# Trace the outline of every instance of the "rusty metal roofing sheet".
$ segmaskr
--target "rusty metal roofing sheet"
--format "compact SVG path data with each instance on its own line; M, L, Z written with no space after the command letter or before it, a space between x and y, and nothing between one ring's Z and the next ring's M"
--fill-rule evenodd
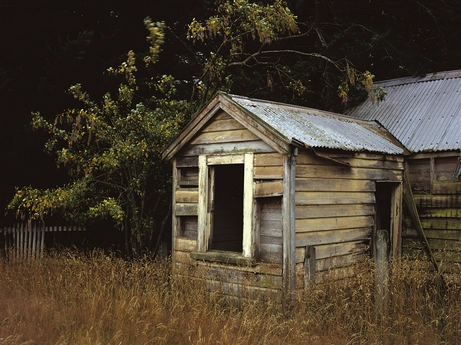
M348 115L366 120L376 120L388 130L412 153L444 151L461 149L461 70L457 71L440 72L416 78L403 78L379 82L375 85L382 87L387 93L384 100L378 103L374 103L369 99L360 105L348 111Z
M266 101L251 99L234 95L227 95L237 104L253 115L259 118L283 136L288 141L296 140L303 143L306 147L339 149L353 151L366 151L393 154L403 154L403 149L387 131L375 121L364 121L333 113L313 109Z

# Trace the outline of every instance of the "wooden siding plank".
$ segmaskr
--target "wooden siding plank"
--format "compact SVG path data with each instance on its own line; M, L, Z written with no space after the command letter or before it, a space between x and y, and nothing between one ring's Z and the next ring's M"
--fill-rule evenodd
M282 245L282 237L278 236L266 235L261 235L261 242L262 244L273 245Z
M438 230L436 229L445 230L460 230L461 232L461 223L460 219L456 218L423 218L425 219L421 219L421 222L423 229L431 229Z
M369 245L368 245L362 241L355 241L351 242L337 243L334 244L315 246L316 250L316 257L318 260L336 256L341 256L351 254L360 254L365 252L369 249Z
M368 160L382 160L400 162L404 162L405 160L403 156L397 155L388 154L384 155L380 153L379 153L360 152L355 154L354 158Z
M421 219L426 218L461 218L461 208L421 208L418 210Z
M369 228L361 228L357 229L354 229L327 231L297 232L296 235L296 247L302 247L310 245L316 245L336 243L343 242L351 241L368 240L370 239L371 229Z
M198 167L198 156L177 156L176 159L176 166L177 168L190 167Z
M328 258L316 260L315 265L315 283L331 282L337 279L341 279L356 274L357 270L354 266L361 263L366 257L365 253L360 252L340 256L330 257ZM303 264L297 264L296 267L298 278L304 278L305 269ZM299 284L303 285L300 279Z
M348 191L352 192L363 191L361 192L369 191L374 192L376 189L374 181L366 180L353 180L318 178L307 179L301 178L296 178L296 191Z
M279 153L262 153L264 154L259 154L255 155L255 159L254 163L255 167L258 166L282 166L283 164L283 155Z
M337 230L348 229L373 227L374 223L374 216L355 216L353 217L325 218L304 219L296 220L296 233L315 231Z
M342 161L349 163L351 166L362 167L393 169L399 170L403 169L404 159L400 156L385 155L379 154L361 153L351 156L351 153L346 153L342 155L339 151L331 155L338 158ZM297 165L329 165L334 166L339 164L325 157L321 157L309 152L302 152L297 157Z
M454 240L461 241L461 231L455 230L449 230L439 229L441 230L433 229L427 229L429 230L424 230L425 235L427 239L437 239ZM415 228L405 228L403 231L403 236L406 237L411 237L418 238L419 236Z
M260 274L263 275L282 276L282 269L280 265L275 265L264 263L258 263L252 266L246 265L245 266L239 265L224 265L218 262L204 261L196 261L195 266L198 270L205 269L218 269L221 273L226 271L231 272L241 272L236 274L241 274L248 275L246 274L256 275Z
M321 176L325 178L358 179L367 180L377 180L402 181L402 170L396 170L373 169L367 168L353 168L345 166L317 165L298 165L296 171L296 178L317 178Z
M320 204L325 205L330 204L374 204L376 201L374 193L368 192L359 192L355 193L338 191L339 192L300 192L296 193L296 205L316 205Z
M251 269L233 269L237 266L226 266L226 267L200 263L198 269L189 271L193 277L201 278L205 278L210 281L243 285L255 287L270 286L281 286L282 279L279 274L263 274Z
M444 239L434 239L428 238L429 244L432 250L449 251L454 251L461 252L461 242L456 240ZM404 247L417 247L422 249L421 243L413 238L404 238Z
M176 190L175 193L175 197L176 203L198 203L199 193L198 189L194 189L196 190Z
M346 255L333 257L322 259L316 261L316 271L318 272L327 271L336 268L347 266L358 263L364 259L363 253L354 253Z
M259 141L240 142L226 143L217 143L205 145L187 145L181 152L181 156L198 156L202 154L214 154L248 152L255 152L259 153L274 152L275 150L264 142L259 140Z
M283 181L278 180L280 181L264 181L256 183L255 182L254 197L258 198L259 197L265 197L282 196L283 194Z
M175 215L178 216L197 216L198 214L198 205L195 203L176 203L175 208Z
M233 164L244 164L244 154L239 154L237 155L222 155L208 156L207 159L207 165L212 165Z
M195 138L190 143L190 145L202 145L206 144L227 143L245 142L252 141L256 141L261 140L255 135L246 129L241 129L239 130L226 131L214 132L210 132L202 133Z
M203 127L202 132L206 133L207 132L216 132L223 131L236 130L245 129L245 127L239 123L239 122L232 118L224 118L222 119L215 119L204 128Z
M265 284L262 286L252 286L246 282L236 283L230 283L221 281L207 280L207 289L210 291L218 291L222 294L227 296L230 298L235 297L236 299L247 298L260 298L281 301L281 293L280 288L267 286Z
M280 221L276 221L262 220L260 223L260 229L261 237L264 236L268 236L280 238L282 237L282 223L280 219Z
M364 253L369 249L369 245L368 245L362 241L353 241L349 242L346 242L315 246L316 251L316 259L324 259L329 257L340 256L350 254ZM305 247L297 247L295 255L296 263L300 263L304 262L305 256Z
M197 251L197 240L190 239L178 237L175 240L175 248L177 251L188 252L192 252Z
M401 161L391 161L381 158L382 159L373 160L363 159L351 158L347 159L343 159L352 166L358 168L370 168L374 169L393 170L404 170L404 164L403 160Z
M437 208L461 208L461 195L438 195L418 194L414 194L414 201L418 208L430 207Z
M370 204L345 204L341 205L324 205L296 206L296 219L315 218L341 217L350 216L360 216L373 215L376 213L374 205Z
M284 174L283 173L283 166L255 166L254 169L255 176L253 177L256 179L283 179Z
M301 166L306 165L328 165L333 166L338 164L334 163L326 158L320 157L316 155L312 152L307 153L301 151L296 158L297 165Z
M446 195L461 194L461 181L442 181L444 182L434 181L432 187L432 194L437 195Z
M260 258L261 262L268 263L277 264L281 264L282 262L282 248L283 248L281 244L261 243L261 251Z

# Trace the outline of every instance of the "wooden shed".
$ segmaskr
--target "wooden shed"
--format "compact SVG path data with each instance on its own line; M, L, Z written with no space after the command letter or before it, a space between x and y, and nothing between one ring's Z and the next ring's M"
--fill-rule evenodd
M348 111L347 115L366 120L376 120L389 130L406 148L410 153L406 158L406 170L410 184L414 204L417 213L416 218L410 213L411 207L404 207L403 242L403 250L405 254L414 254L421 251L427 242L436 263L444 262L444 268L450 268L451 263L461 263L461 165L460 161L461 141L461 70L427 74L423 76L394 79L377 82L376 86L381 87L386 93L384 101L376 103L369 99L362 104ZM423 235L419 234L420 229Z
M345 270L362 258L370 255L373 235L377 229L389 229L391 240L391 255L399 255L401 246L402 196L402 184L404 169L404 148L377 122L359 120L328 112L221 93L185 127L182 133L164 150L163 157L173 163L173 241L172 256L174 267L188 267L190 275L201 274L200 268L205 268L210 285L218 284L231 294L246 292L271 293L292 292L329 269Z

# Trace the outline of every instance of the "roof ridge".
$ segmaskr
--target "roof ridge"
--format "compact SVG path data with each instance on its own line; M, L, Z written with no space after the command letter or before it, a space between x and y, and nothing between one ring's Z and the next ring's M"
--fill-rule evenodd
M366 120L354 117L349 116L346 114L341 113L322 109L315 108L307 106L292 104L287 103L256 98L234 94L226 93L231 99L237 98L246 100L250 102L256 102L270 105L274 105L282 108L295 109L299 110L301 112L308 112L317 116L329 116L337 119L340 121L354 122L367 123L372 123L377 121L371 120Z

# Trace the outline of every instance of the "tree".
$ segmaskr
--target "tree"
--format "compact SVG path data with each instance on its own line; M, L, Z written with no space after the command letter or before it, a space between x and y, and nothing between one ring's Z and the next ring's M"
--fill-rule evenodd
M6 126L9 135L2 142L9 145L3 152L4 156L21 158L29 146L12 155L23 142L25 128L11 119L30 113L29 105L33 104L45 114L56 114L66 99L55 97L62 89L81 80L69 90L76 104L53 119L34 113L34 128L47 130L51 137L46 148L69 173L69 183L61 187L40 189L32 177L35 187L19 188L9 206L25 217L38 218L60 214L69 219L82 222L107 216L126 232L126 246L137 254L144 248L152 248L168 211L169 166L160 161L159 151L177 132L197 106L203 106L219 90L250 96L337 111L372 90L373 72L383 79L446 68L455 68L461 54L457 40L461 35L458 24L460 6L456 0L410 1L404 6L395 0L380 2L364 0L319 1L313 0L288 0L291 11L284 1L217 0L217 9L214 0L177 0L166 16L172 23L169 27L146 20L152 49L141 64L142 55L131 52L126 61L109 73L111 84L94 73L102 65L117 65L121 47L128 42L140 50L135 20L146 12L161 16L155 3L139 2L127 9L111 2L71 4L61 15L53 15L54 11L32 12L23 20L22 14L0 23L6 28L13 26L15 35L6 34L0 42L12 52L0 67L0 89L10 96L1 99L3 114L11 113ZM27 171L22 164L6 181L18 175L17 171ZM51 35L57 31L68 37L60 40ZM40 58L30 59L30 50L37 51ZM189 23L189 8L198 16ZM168 58L157 58L162 46ZM41 36L53 40L39 46ZM48 27L53 18L59 18L56 25ZM118 80L121 76L125 78L118 88ZM62 77L71 74L71 81ZM35 85L34 92L30 92L30 85Z
M196 93L192 95L190 104L178 99L175 94L177 82L172 76L162 75L157 68L160 54L165 38L165 24L146 18L145 23L149 33L150 51L142 57L143 64L139 64L140 57L131 50L125 62L116 68L110 68L109 73L114 77L123 77L117 95L108 91L98 103L78 83L68 89L77 104L50 120L37 112L33 113L32 128L45 130L50 137L45 146L47 152L54 156L58 165L66 168L70 178L69 183L61 187L40 189L32 186L18 189L8 207L21 216L31 219L44 219L52 215L58 215L74 222L83 223L102 218L109 218L124 232L127 253L131 255L154 249L165 226L169 208L169 165L160 159L160 150L176 135L189 114L195 109L195 101L201 107L220 89L229 89L255 71L260 74L267 90L282 90L281 94L295 94L300 97L308 91L296 67L303 59L310 58L329 63L344 76L341 87L348 87L364 76L363 82L367 85L371 83L371 75L359 74L346 59L334 61L324 55L306 50L289 48L293 43L305 37L310 31L301 32L295 17L281 0L276 0L272 5L262 5L243 0L221 2L216 15L203 21L193 20L189 27L188 36L192 41L204 43L193 54L200 62L199 77L194 80ZM257 81L251 88L246 87L244 94L250 94L251 90L260 88L261 83ZM193 64L184 57L183 62ZM342 88L343 96L348 91Z
M133 51L129 52L126 61L116 68L109 68L108 72L115 76L123 76L116 97L107 92L100 102L93 101L79 83L71 87L69 92L78 103L79 107L71 108L57 115L54 121L49 121L38 112L33 113L32 128L46 130L50 137L45 146L48 153L55 155L57 164L66 168L72 180L66 186L49 189L40 189L29 187L18 189L8 207L17 211L19 215L33 219L44 219L48 216L58 213L68 220L81 223L96 219L109 218L125 233L125 244L128 255L139 255L144 250L154 250L168 219L169 192L168 179L170 168L166 163L161 161L161 150L177 133L187 116L189 107L188 102L175 99L175 83L171 76L157 74L154 68L159 58L164 38L164 22L153 22L146 17L145 24L148 31L149 53L145 54L140 65L139 59ZM137 78L139 70L143 70L144 79Z
M217 14L203 21L193 20L189 25L188 36L194 43L201 44L203 73L198 76L195 83L195 97L206 103L218 89L275 100L311 104L309 96L315 94L318 98L319 92L313 84L311 80L315 77L316 82L335 92L338 100L346 101L351 88L358 86L367 93L372 90L373 76L369 71L359 72L346 56L330 56L320 47L311 43L323 40L319 30L321 25L315 20L310 23L300 23L283 0L277 0L269 4L260 4L245 0L223 1L217 9ZM316 77L320 72L321 78Z

